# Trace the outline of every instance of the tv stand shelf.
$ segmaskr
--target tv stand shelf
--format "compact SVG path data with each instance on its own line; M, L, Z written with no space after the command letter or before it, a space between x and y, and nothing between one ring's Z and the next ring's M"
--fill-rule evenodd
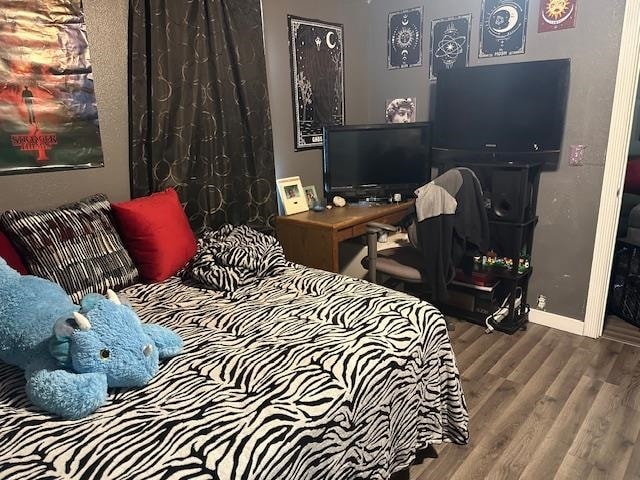
M376 222L396 224L408 213L409 208L414 204L412 200L398 203L382 205L368 205L350 204L340 208L336 207L320 212L309 211L287 216L280 216L276 218L276 229L277 237L283 248L286 258L293 262L319 269L339 273L339 244L346 240L366 234L366 224L370 222Z
M496 330L511 334L526 327L530 308L527 302L528 286L532 273L531 265L526 271L520 272L518 268L520 256L526 256L531 263L534 233L538 220L536 213L539 178L543 164L539 162L473 162L462 160L457 161L449 160L438 165L439 173L457 167L467 167L475 172L483 186L489 221L489 250L493 250L498 256L513 259L513 266L508 269L491 268L492 275L501 282L500 294L488 301L479 293L460 292L461 288L453 284L448 288L465 301L444 303L437 305L443 312L484 326L489 324ZM505 187L504 182L492 185L492 172L495 170L515 172L517 181L505 186L508 194L500 187ZM495 313L500 311L504 300L509 313L497 320L492 317ZM505 198L518 206L514 212L507 208L503 210L501 202ZM500 218L499 213L505 213L505 218ZM487 191L487 185L494 187Z

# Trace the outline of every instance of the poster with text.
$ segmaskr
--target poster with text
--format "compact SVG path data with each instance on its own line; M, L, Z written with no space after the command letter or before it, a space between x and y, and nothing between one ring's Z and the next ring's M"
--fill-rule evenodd
M538 27L538 32L540 33L564 29L574 28L576 23L576 16L577 0L541 0Z
M423 20L423 6L414 8L390 13L388 17L388 68L393 69L422 66L422 42Z
M36 171L103 166L103 159L93 78L84 17L80 0L0 0L0 174L30 173Z
M417 109L416 111L417 97L401 97L399 98L387 99L385 105L385 115L386 123L412 123L416 121Z
M525 53L526 31L528 12L528 0L483 0L482 7L480 33L480 47L479 58L521 54Z
M323 147L323 126L344 125L345 115L343 49L343 25L288 16L289 27L293 98L295 149L300 150Z
M471 14L433 20L431 26L430 75L430 80L436 80L439 72L457 68L463 68L468 65L470 36L471 28Z

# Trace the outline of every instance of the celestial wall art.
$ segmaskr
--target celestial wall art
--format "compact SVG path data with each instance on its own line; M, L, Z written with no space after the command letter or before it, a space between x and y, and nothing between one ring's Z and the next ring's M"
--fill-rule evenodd
M344 125L345 113L344 88L344 65L343 25L289 16L288 15L293 96L295 149L300 150L312 148L321 148L323 143L323 126Z
M390 13L388 19L388 68L393 69L422 66L422 42L423 20L423 6L414 8Z
M540 9L538 27L539 33L565 29L574 28L576 23L576 18L577 0L542 0L540 4Z
M528 12L528 0L483 0L482 7L480 33L480 47L479 58L520 54L525 53L526 31Z
M0 175L60 169L97 167L103 165L103 159L93 78L84 17L80 1L56 0L0 0L0 10L4 18L0 21Z
M437 76L440 71L466 67L468 64L471 27L471 14L433 20L431 24L430 77L431 80L436 80Z

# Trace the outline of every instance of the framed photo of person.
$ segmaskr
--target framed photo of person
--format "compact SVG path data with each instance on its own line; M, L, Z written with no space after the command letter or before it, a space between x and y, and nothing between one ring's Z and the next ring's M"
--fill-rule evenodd
M318 196L314 185L309 185L311 186L307 186L303 187L308 206L309 208L313 208L314 206L318 205Z
M289 215L306 211L309 209L303 187L299 176L278 179L277 181L278 193L283 209L285 215Z

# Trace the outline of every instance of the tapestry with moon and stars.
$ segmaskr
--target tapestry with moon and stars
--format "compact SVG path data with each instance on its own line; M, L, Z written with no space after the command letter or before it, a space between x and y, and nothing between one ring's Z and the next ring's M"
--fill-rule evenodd
M526 32L528 13L528 0L483 0L482 7L480 32L480 45L479 58L521 54L525 53Z
M323 147L323 126L344 125L345 113L344 84L344 65L343 25L289 16L288 15L292 80L295 150L303 150Z
M395 69L422 66L422 43L423 21L423 7L417 7L396 12L389 13L388 20L388 69Z

